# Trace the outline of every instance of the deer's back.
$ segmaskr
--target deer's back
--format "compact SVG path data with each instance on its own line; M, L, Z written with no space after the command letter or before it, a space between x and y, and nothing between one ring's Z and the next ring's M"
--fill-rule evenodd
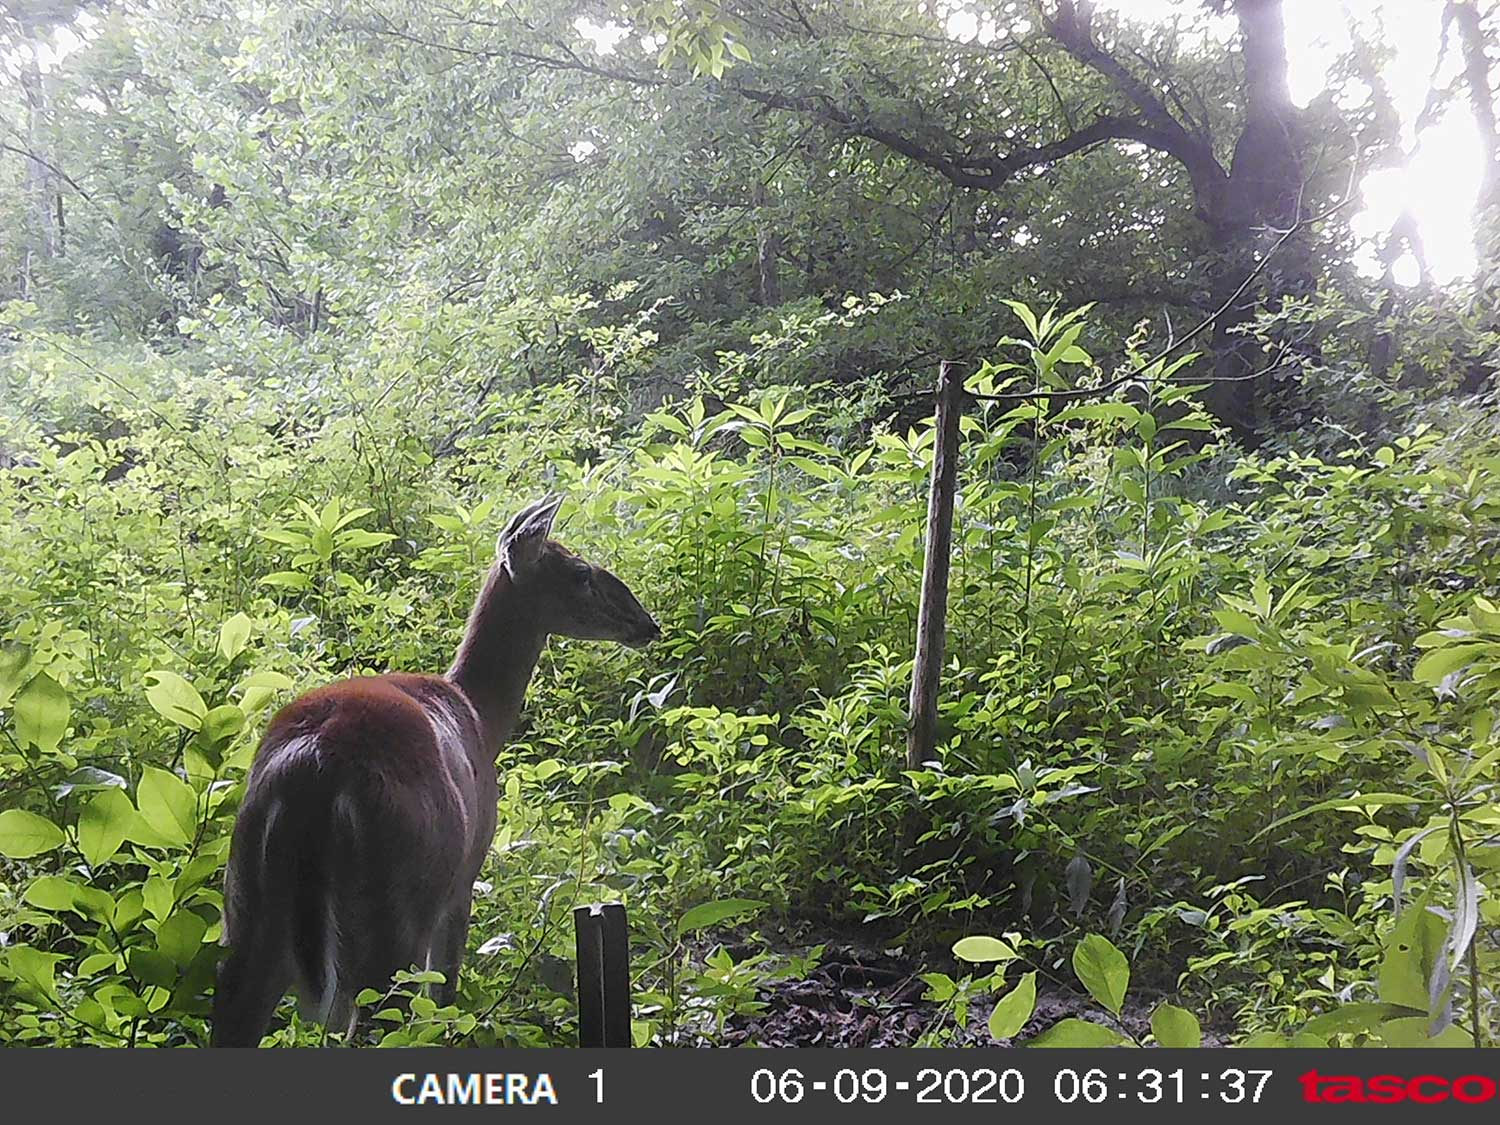
M298 803L319 806L315 814L359 821L361 829L382 832L390 839L405 838L418 851L452 865L446 873L473 877L493 836L497 793L494 765L480 750L481 733L478 718L460 689L438 676L388 674L338 681L302 695L280 711L267 728L251 770L245 805Z

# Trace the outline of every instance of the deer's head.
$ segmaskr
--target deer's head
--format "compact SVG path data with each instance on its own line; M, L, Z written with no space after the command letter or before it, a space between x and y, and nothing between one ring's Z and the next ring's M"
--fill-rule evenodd
M524 508L511 519L497 541L497 564L506 571L533 620L543 632L581 639L610 640L639 648L660 637L660 627L626 585L611 572L576 555L548 536L563 496L553 494Z

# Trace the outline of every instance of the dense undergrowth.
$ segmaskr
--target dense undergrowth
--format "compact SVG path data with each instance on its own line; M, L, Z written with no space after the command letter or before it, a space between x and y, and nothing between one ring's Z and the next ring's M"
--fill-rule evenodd
M743 391L731 406L698 397L622 425L608 380L573 381L472 406L431 372L392 370L387 394L378 343L361 378L341 385L337 363L282 385L216 360L213 342L183 357L86 353L87 341L26 330L0 370L10 462L0 473L0 1042L171 1046L203 1042L219 932L221 874L244 772L269 712L297 692L346 674L445 668L505 516L546 488L568 494L557 537L629 580L666 630L649 652L554 640L537 673L521 733L505 751L500 830L477 900L457 1007L366 996L384 1043L559 1045L572 1042L570 909L581 901L623 899L633 926L638 1041L707 1042L728 1015L755 1009L762 983L809 967L772 949L736 959L711 940L716 925L800 917L842 932L858 927L928 963L932 996L964 1009L997 991L996 1034L1020 1034L1037 985L1083 983L1101 1005L1100 1023L1053 1028L1054 1042L1108 1039L1125 990L1161 999L1159 1041L1192 1042L1199 1019L1232 1027L1239 1042L1491 1043L1497 1018L1500 646L1500 441L1485 410L1449 407L1384 445L1343 436L1322 456L1221 449L1181 370L1157 368L1115 395L1074 405L985 402L966 417L939 752L918 771L904 769L906 713L932 431L850 428L843 402L815 391ZM1078 318L1018 313L1027 330L969 383L990 392L1092 377ZM286 1003L273 1042L320 1042ZM724 369L754 385L754 364L729 356Z

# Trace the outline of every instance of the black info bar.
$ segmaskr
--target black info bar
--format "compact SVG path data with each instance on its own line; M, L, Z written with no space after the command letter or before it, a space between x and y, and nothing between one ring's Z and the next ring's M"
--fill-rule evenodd
M415 1113L498 1111L559 1121L600 1122L664 1114L673 1119L728 1112L736 1119L909 1120L917 1118L998 1118L1021 1110L1102 1120L1139 1106L1156 1120L1191 1121L1293 1110L1295 1121L1388 1115L1390 1105L1456 1118L1491 1121L1500 1102L1500 1055L1488 1051L1353 1050L816 1050L302 1050L128 1051L16 1049L0 1053L0 1071L11 1121L38 1120L32 1111L63 1112L72 1120L211 1115L216 1122L253 1119L292 1122L325 1115L361 1120L402 1120Z

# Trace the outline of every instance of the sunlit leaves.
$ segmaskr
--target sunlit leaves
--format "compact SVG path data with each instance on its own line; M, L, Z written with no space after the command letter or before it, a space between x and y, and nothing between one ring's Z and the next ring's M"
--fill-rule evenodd
M683 936L709 927L723 924L729 921L753 916L766 906L765 901L745 899L727 899L701 904L690 909L681 916L677 924L677 933Z
M1151 1017L1151 1028L1160 1046L1167 1048L1198 1048L1201 1044L1201 1030L1198 1019L1189 1011L1164 1002L1154 1010Z
M197 731L207 714L208 708L202 697L194 686L180 675L169 671L155 671L148 674L146 696L153 709L174 723L191 731Z
M218 641L218 650L221 657L227 662L232 662L244 649L251 635L252 622L244 613L238 613L224 621L221 626Z
M46 818L35 813L20 809L8 809L0 813L0 854L12 859L25 859L55 850L65 842L66 836L59 827Z
M996 1003L987 1024L991 1037L997 1040L1003 1040L1015 1037L1029 1020L1035 1008L1036 996L1036 971L1025 973L1018 983Z
M42 672L33 677L14 699L16 731L21 741L44 752L55 750L67 729L70 715L70 706L66 692L49 674Z
M1060 1021L1040 1035L1028 1041L1026 1046L1045 1048L1092 1048L1117 1046L1127 1042L1126 1037L1119 1032L1097 1023L1077 1018L1068 1018Z
M1007 943L997 938L976 935L960 939L953 946L952 950L955 957L966 961L980 963L1002 962L1014 959L1018 953Z
M196 797L188 784L167 771L149 766L144 772L138 788L137 801L141 817L151 830L170 843L184 846L192 841L197 826Z
M116 788L108 788L90 798L79 814L77 830L80 851L90 866L98 866L112 859L128 835L137 812L126 793Z
M1093 998L1116 1015L1120 1014L1130 977L1130 966L1123 953L1102 935L1092 934L1081 940L1075 948L1072 963L1078 977Z

